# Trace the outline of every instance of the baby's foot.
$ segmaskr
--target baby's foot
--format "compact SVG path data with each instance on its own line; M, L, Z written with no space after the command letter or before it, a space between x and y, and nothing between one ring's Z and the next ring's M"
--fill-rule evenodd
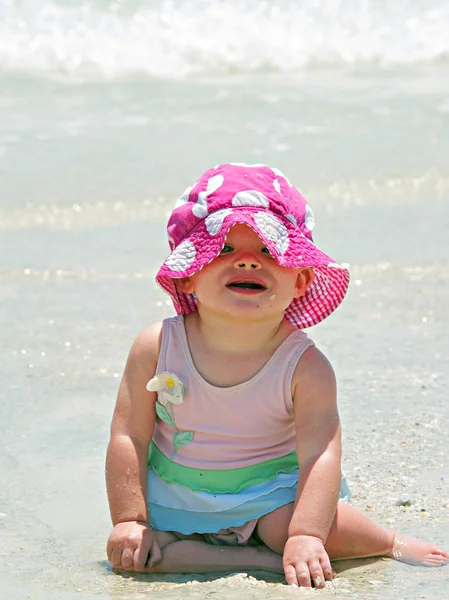
M442 566L448 563L448 553L437 546L433 544L419 540L411 536L399 534L395 533L393 548L389 554L391 558L414 565L429 566Z

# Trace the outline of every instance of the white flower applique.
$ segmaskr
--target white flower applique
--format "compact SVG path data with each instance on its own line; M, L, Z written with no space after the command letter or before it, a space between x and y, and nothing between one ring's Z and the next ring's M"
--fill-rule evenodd
M161 420L175 428L175 432L172 441L174 449L171 458L175 455L178 449L190 442L193 438L194 431L185 431L181 432L175 424L173 405L179 405L183 403L184 389L183 384L176 374L168 372L164 372L158 374L147 383L146 388L148 391L157 392L158 398L156 404L156 413Z

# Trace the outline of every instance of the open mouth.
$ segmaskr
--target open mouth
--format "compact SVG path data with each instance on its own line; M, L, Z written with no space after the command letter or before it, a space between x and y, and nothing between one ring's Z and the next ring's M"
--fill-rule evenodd
M237 282L232 282L225 287L232 288L244 289L255 290L265 290L266 288L262 284L254 282L248 281L241 281Z

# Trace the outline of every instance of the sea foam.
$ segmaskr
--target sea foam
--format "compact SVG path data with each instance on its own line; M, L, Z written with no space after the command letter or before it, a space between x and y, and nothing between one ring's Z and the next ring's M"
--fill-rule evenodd
M449 1L398 0L393 2L374 0L305 0L301 2L282 0L275 2L250 0L244 1L234 0L222 1L190 0L180 3L164 0L142 2L119 0L106 3L102 1L75 0L0 0L0 72L28 72L36 76L53 74L85 79L102 77L112 79L144 74L157 77L180 78L192 75L265 72L296 72L324 67L328 68L412 65L416 63L445 61L449 55Z

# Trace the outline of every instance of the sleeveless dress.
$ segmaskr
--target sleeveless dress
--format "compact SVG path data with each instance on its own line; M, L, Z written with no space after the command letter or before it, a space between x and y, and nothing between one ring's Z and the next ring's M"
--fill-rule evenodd
M158 412L148 459L148 501L151 525L155 529L186 534L201 533L212 543L247 544L259 518L286 504L294 502L298 478L298 469L291 388L293 373L302 355L313 343L303 331L297 329L288 336L258 373L244 383L224 388L213 386L204 379L195 368L188 345L184 323L184 316L165 319L162 326L161 345L156 374L168 372L176 375L185 387L181 404L168 404L162 409L158 400L156 408ZM348 500L351 492L343 473L339 499Z

